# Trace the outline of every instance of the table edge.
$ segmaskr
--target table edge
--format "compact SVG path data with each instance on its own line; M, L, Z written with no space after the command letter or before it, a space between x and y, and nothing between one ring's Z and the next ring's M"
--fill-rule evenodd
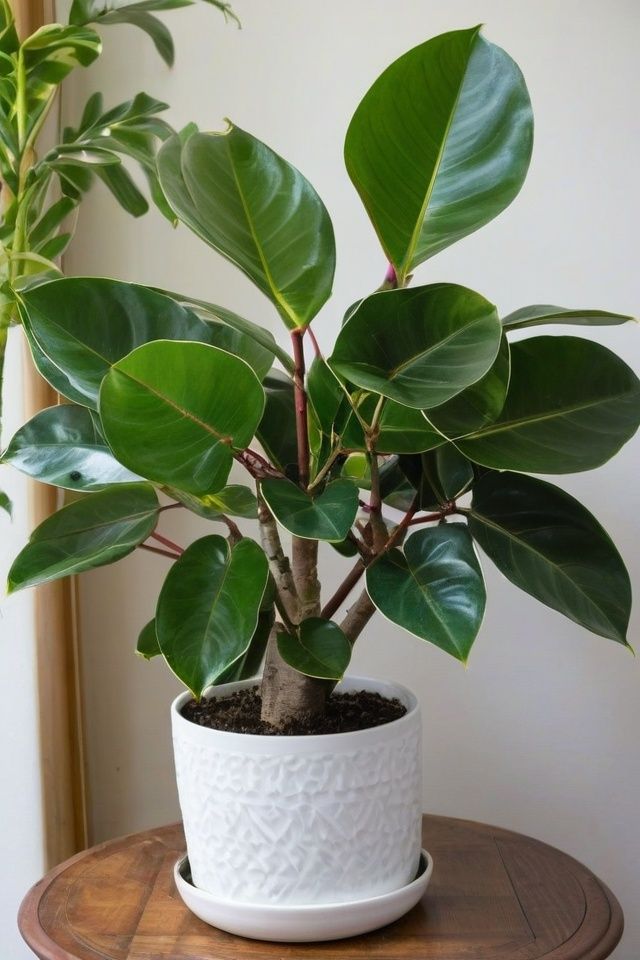
M78 853L57 865L28 890L20 905L17 921L19 931L25 943L40 960L79 960L54 942L42 928L39 921L39 904L45 893L58 877L90 852L95 853L107 849L126 845L133 837L149 836L182 826L180 820L101 842ZM609 887L582 862L550 844L514 830L467 819L434 814L423 814L423 820L438 820L460 825L486 833L524 840L560 854L582 873L595 881L608 903L610 912L609 925L600 940L592 945L588 953L581 956L579 960L606 960L621 940L624 930L624 913L618 900ZM554 956L566 958L557 953L566 945L559 945L554 951L539 960L553 960Z

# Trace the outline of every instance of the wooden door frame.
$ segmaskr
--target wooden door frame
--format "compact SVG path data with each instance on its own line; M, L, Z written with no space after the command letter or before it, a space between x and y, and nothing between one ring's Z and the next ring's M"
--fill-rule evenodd
M35 598L35 637L43 816L44 854L47 870L87 846L87 802L79 645L78 640L76 583L72 580L64 580L38 587ZM24 383L25 416L30 417L40 410L58 403L57 393L38 375L25 346ZM54 0L12 0L19 36L28 36L41 26L55 20ZM36 526L60 507L58 491L52 487L30 481L29 502L31 519Z

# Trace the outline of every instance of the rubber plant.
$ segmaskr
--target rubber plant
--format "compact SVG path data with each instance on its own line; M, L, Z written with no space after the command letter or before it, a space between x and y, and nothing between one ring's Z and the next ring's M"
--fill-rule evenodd
M335 257L333 227L323 201L301 173L266 145L232 123L222 132L200 132L193 126L166 139L158 152L157 178L174 215L215 251L235 263L269 300L288 333L290 351L278 346L271 334L230 311L196 298L101 278L58 279L19 293L20 312L36 365L67 403L41 413L17 432L3 458L35 478L86 494L38 527L9 572L12 591L113 562L140 547L171 562L153 620L143 629L137 650L147 658L158 654L198 699L210 685L255 675L267 650L261 685L263 719L277 727L296 715L322 712L328 693L348 666L352 646L376 610L392 622L465 663L482 622L486 593L476 548L484 552L514 585L596 634L626 646L631 593L625 565L605 530L579 501L536 474L568 474L600 467L634 435L640 419L640 382L623 360L598 343L574 334L539 335L538 328L619 324L631 318L601 310L533 304L503 317L485 295L449 282L408 286L421 264L499 215L519 193L532 152L533 120L526 84L515 62L473 27L435 37L404 54L378 77L356 110L346 133L345 162L389 263L382 286L349 307L330 355L322 353L311 324L331 294ZM181 506L213 522L215 530L183 549L158 530L165 512ZM320 543L352 560L336 592L323 596L316 571ZM248 483L228 483L233 465L244 472ZM239 531L238 518L255 521L253 536Z
M128 22L148 33L167 66L173 64L174 48L168 28L151 12L190 5L191 0L72 0L67 23L47 24L23 39L18 34L12 7L7 0L0 0L0 424L2 420L2 389L5 354L9 328L21 321L17 303L20 292L61 275L56 262L72 238L78 204L96 179L102 181L125 211L137 217L148 211L148 203L122 161L130 161L144 173L152 199L169 220L176 221L158 182L155 166L156 147L174 132L159 115L169 106L144 93L107 109L99 92L88 98L77 127L66 127L58 144L47 144L38 157L42 128L57 99L61 84L73 70L91 65L101 54L102 41L94 26ZM228 18L235 18L229 5L219 0L208 0ZM10 511L9 498L0 491L0 506Z

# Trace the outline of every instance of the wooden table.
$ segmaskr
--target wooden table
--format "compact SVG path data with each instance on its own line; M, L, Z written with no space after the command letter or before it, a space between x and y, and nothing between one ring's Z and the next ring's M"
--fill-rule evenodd
M20 930L29 947L43 960L250 960L484 960L601 960L611 953L623 933L623 914L615 897L586 867L554 848L524 836L483 824L425 815L422 841L435 859L433 879L421 903L398 922L366 936L321 944L270 944L238 938L208 926L188 912L176 893L171 870L185 843L180 825L166 826L99 845L63 863L32 888L24 900L19 915Z

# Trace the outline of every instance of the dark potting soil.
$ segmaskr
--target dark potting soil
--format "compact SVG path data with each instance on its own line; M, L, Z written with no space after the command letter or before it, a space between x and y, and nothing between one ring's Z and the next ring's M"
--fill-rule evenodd
M191 700L182 708L182 715L192 722L202 726L236 733L285 736L330 734L354 731L379 726L402 717L407 711L397 698L389 699L377 693L364 690L331 695L327 702L324 715L319 717L303 716L290 721L280 729L260 720L261 700L257 687L238 691L223 699L203 699L199 702Z

